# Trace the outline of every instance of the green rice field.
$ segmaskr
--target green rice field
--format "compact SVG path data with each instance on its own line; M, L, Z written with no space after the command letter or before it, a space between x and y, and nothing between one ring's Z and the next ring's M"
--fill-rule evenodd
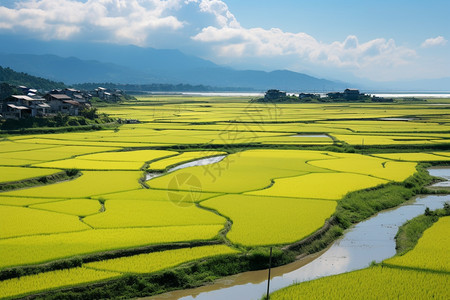
M358 219L351 217L347 220L339 219L343 209L352 210L345 198L356 191L370 192L398 187L417 192L412 185L417 183L423 163L447 164L450 159L450 117L447 106L427 106L427 102L414 103L272 104L251 103L244 97L142 96L133 102L100 107L99 111L115 118L140 120L139 124L123 124L114 129L95 131L3 136L0 140L0 185L5 187L0 193L0 298L12 298L39 293L43 295L75 286L84 291L91 285L103 286L131 278L149 287L151 276L169 276L187 269L196 274L195 283L180 282L176 288L190 287L245 270L266 268L258 259L266 258L269 246L281 253L276 263L283 264L304 253L287 251L285 247L311 237L329 221L342 231ZM449 278L448 240L439 238L449 228L448 218L443 218L426 232L415 249L408 254L386 261L391 267L376 267L301 284L276 292L271 299L302 299L299 295L315 298L343 298L354 289L368 289L372 284L378 291L389 286L390 298L447 298L445 285ZM73 169L81 171L78 175L61 181L34 180ZM336 236L317 236L317 249L326 247ZM235 258L229 268L219 269L224 259ZM213 159L211 163L197 165L196 160ZM170 169L185 163L193 164L177 170ZM432 269L438 272L423 273L418 268ZM6 190L12 182L22 184ZM144 296L124 293L125 297ZM362 291L356 298L364 299ZM211 267L217 260L218 268ZM382 297L375 293L372 298Z

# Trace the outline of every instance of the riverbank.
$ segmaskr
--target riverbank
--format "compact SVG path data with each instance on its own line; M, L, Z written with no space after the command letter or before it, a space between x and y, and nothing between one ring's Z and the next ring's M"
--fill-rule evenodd
M57 291L49 292L33 296L32 299L57 299L63 295L69 294L74 297L88 298L101 296L105 298L124 297L129 298L163 294L165 292L183 289L183 290L210 284L217 279L244 272L266 269L268 265L269 247L259 247L239 255L228 255L187 263L175 268L162 271L151 274L135 275L129 275L106 282L95 283ZM350 193L340 201L334 215L338 222L315 238L308 237L311 242L298 248L282 251L281 247L274 247L272 262L273 267L290 264L300 255L306 255L317 252L326 248L341 235L346 228L384 209L394 207L410 199L413 195L426 191L425 186L431 183L433 179L421 165L415 175L402 183L392 183L376 188ZM302 261L307 262L310 256Z

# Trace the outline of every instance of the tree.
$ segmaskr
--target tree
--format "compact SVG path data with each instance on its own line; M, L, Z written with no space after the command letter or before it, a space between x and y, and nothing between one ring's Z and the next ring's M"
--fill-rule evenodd
M98 108L83 108L85 109L81 110L80 115L88 119L94 120L94 119L98 118L97 109Z

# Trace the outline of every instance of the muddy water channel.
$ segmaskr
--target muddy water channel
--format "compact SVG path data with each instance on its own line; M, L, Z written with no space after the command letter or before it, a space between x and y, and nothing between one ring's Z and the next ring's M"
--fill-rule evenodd
M380 262L395 255L395 236L399 227L407 221L423 213L426 207L434 210L442 207L445 202L450 201L450 195L426 195L417 197L396 208L379 213L371 218L356 225L345 232L344 236L331 245L328 249L302 260L272 270L273 275L270 285L271 292L295 283L306 281L326 276L334 275L368 267L372 261ZM222 300L237 299L260 299L265 293L267 286L267 269L262 271L248 272L239 274L221 279L210 285L188 290L177 291L156 296L147 299L181 299L185 300L192 299L200 300L207 299ZM450 186L450 167L429 168L431 175L447 179L441 185Z

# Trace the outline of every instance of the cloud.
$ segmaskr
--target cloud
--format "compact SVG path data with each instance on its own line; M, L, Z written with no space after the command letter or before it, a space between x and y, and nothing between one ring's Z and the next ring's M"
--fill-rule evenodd
M177 10L181 4L181 0L90 0L83 2L72 0L27 0L25 1L17 1L13 8L0 7L0 29L11 30L15 32L30 32L43 39L69 39L91 34L101 41L128 43L139 45L145 45L149 35L153 32L159 30L176 30L183 27L184 23L172 15L171 11Z
M251 57L255 56L268 58L276 56L293 56L318 64L332 65L337 67L358 68L367 67L373 64L388 66L396 66L408 63L409 59L414 58L417 53L413 50L399 46L391 39L375 39L361 44L356 36L350 35L343 42L338 41L328 44L320 42L313 37L305 33L289 33L276 28L268 30L260 28L224 27L220 28L208 26L192 38L199 42L212 44L217 54L224 57Z
M438 46L442 46L446 44L447 42L447 41L443 36L439 36L435 38L430 38L425 40L421 45L421 47L426 48Z
M65 40L74 39L86 41L96 41L162 48L175 48L208 58L220 64L236 62L261 60L265 65L272 61L285 62L272 65L272 68L285 68L290 69L305 65L346 70L357 74L370 73L371 70L383 70L388 73L393 68L408 64L418 56L414 50L398 45L391 39L380 38L362 42L355 35L349 35L344 40L325 43L304 32L291 33L277 28L268 29L260 28L244 28L230 10L224 0L65 0L19 0L8 6L0 6L0 32L8 32L31 35L36 38ZM447 42L442 36L424 42L423 46L437 45Z

